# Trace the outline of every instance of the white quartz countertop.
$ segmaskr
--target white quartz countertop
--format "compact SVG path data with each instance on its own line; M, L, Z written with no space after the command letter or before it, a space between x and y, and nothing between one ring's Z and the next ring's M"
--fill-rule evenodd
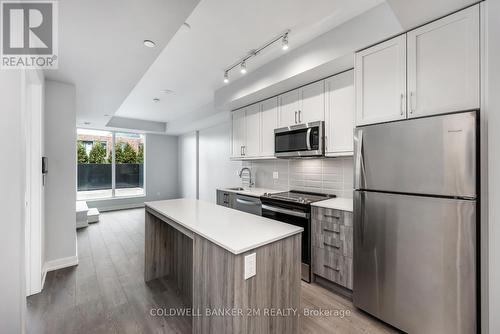
M315 202L310 205L315 206L339 210L352 212L353 210L353 199L351 198L345 198L338 197L330 199L316 202Z
M151 202L145 202L146 206L177 223L183 227L207 239L234 254L239 254L302 232L303 228L255 215L228 208L209 202L191 199L176 199Z
M217 189L220 190L239 194L251 196L255 197L259 197L263 195L265 194L263 193L276 193L283 192L283 190L270 189L266 188L259 188L253 187L251 188L244 188L244 190L238 190L227 188L221 188Z

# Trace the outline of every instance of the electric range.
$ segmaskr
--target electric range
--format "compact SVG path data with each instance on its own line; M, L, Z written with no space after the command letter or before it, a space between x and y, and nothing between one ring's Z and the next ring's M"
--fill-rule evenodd
M262 204L262 216L280 221L286 223L302 227L304 231L302 234L302 281L311 282L311 203L336 197L336 195L292 190L290 191L273 194L267 193L260 197Z

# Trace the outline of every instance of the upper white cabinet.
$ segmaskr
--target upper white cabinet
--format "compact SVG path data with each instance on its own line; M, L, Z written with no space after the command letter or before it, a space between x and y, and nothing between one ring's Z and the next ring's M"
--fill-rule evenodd
M402 119L406 118L406 104L405 99L406 95L406 36L402 35L357 53L355 57L356 117L356 125L362 125Z
M264 101L260 103L261 113L260 121L261 123L260 127L261 131L261 142L260 157L274 157L274 129L278 128L278 98L274 97Z
M480 108L480 54L479 5L475 5L397 37L359 52L355 56L356 125L364 125L401 119Z
M245 132L246 136L243 151L243 157L255 157L259 156L260 152L260 123L261 125L260 119L261 115L260 110L260 104L254 104L245 108Z
M245 142L245 129L246 131L245 122L245 108L236 110L232 112L232 158L241 158L244 153L243 153Z
M278 97L279 101L279 127L283 127L324 120L324 112L325 108L324 101L324 81L318 81L294 90L282 94Z
M354 72L351 70L329 78L325 80L325 100L326 104L325 119L325 156L344 156L353 154L354 109Z
M433 114L479 108L480 94L480 74L479 57L480 53L479 38L479 6L473 6L407 33L408 53L408 117L415 117Z
M235 159L270 158L274 157L274 129L278 127L278 105L277 98L275 97L246 107L232 112L232 153L231 158Z
M294 90L290 91L280 95L278 98L279 100L279 127L285 127L298 124L299 99L299 95L300 93L298 88Z
M324 120L325 105L324 96L324 81L318 81L300 88L299 97L300 95L300 106L297 117L298 124L311 122L320 121Z

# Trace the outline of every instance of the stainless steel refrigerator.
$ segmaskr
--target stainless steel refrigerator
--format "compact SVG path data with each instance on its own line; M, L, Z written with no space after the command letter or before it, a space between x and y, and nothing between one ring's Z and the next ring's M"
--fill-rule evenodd
M477 112L464 112L460 113L358 127L355 131L354 229L353 300L355 306L408 333L470 334L476 332L477 310L476 268L477 230L477 151Z

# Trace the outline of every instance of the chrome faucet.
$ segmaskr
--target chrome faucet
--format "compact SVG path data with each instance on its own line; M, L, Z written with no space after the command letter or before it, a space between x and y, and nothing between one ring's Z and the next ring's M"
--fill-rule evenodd
M248 167L244 167L240 170L239 175L239 177L242 178L243 173L245 170L248 171L249 177L249 187L251 187L255 184L252 181L251 171Z

